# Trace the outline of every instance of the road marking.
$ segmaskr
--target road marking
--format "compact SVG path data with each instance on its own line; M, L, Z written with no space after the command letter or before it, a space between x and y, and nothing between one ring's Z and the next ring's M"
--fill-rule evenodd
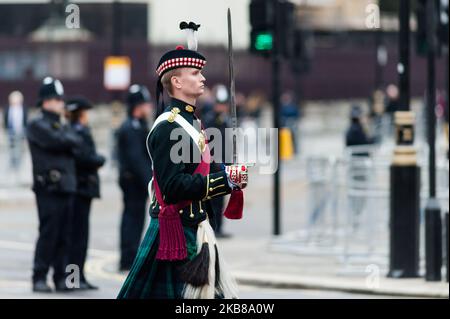
M114 273L107 270L106 269L108 265L116 263L118 259L118 254L112 251L103 250L95 249L89 249L87 254L95 259L88 260L85 266L87 274L97 277L121 282L124 282L126 278L125 274ZM22 242L0 240L0 249L15 250L22 251L33 252L35 247L34 244ZM0 281L0 284L2 287L4 283L10 281Z

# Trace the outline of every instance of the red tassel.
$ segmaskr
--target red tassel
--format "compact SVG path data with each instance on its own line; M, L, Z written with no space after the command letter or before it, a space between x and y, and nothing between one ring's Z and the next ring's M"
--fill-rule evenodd
M224 213L224 216L229 219L241 219L243 216L243 212L244 200L243 191L239 189L236 189L231 192L231 196L227 207Z
M164 207L160 213L158 218L159 220L159 234L160 242L156 257L159 260L174 261L187 259L187 245L180 216L175 210L170 207Z

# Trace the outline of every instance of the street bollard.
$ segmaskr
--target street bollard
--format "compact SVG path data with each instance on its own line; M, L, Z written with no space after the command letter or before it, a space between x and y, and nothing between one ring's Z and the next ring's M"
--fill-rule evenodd
M446 254L446 281L449 282L449 213L448 211L445 215L445 229L446 239L445 244Z
M427 205L425 213L425 245L426 273L425 277L426 281L442 281L442 229L441 212L438 200L436 199L430 199Z
M288 128L281 128L280 131L280 159L285 160L291 160L294 156L294 147L292 131Z
M388 277L393 278L414 278L419 276L420 210L420 168L417 164L416 151L413 145L414 137L414 128L415 116L413 112L395 112L395 118L397 137L397 145L394 152L394 156L390 171L390 244L389 267Z

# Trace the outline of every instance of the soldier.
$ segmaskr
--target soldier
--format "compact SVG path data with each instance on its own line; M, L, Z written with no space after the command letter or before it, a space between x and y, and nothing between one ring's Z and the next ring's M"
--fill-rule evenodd
M150 95L146 87L141 85L132 85L129 89L127 98L128 110L128 117L119 129L117 133L119 166L119 184L123 193L124 209L122 217L120 238L121 256L119 268L122 272L129 270L136 255L142 235L145 219L146 204L148 199L147 186L151 178L151 163L147 153L145 143L148 132L148 126L147 121L151 112L151 100Z
M152 194L151 213L151 222L131 270L118 296L121 299L145 298L170 299L187 298L237 298L236 285L224 265L223 257L220 253L212 227L214 223L214 213L211 206L211 200L232 193L230 202L225 212L226 218L241 218L243 206L243 195L242 190L247 184L247 170L245 165L224 167L210 162L210 151L200 121L195 114L197 98L204 92L205 79L201 72L207 60L192 47L188 50L180 47L163 55L158 65L157 105L164 86L171 99L170 104L156 120L147 139L147 145L153 164L153 178L149 188ZM199 25L182 23L181 27L188 27L195 31Z
M80 144L80 140L70 127L61 122L61 116L64 112L63 87L59 80L47 77L40 88L38 105L42 108L40 115L28 123L27 134L33 165L33 191L35 192L39 217L39 236L36 246L33 271L33 292L52 292L51 288L47 285L46 279L49 267L54 267L53 280L57 291L70 291L65 282L65 270L67 263L72 202L73 195L76 191L75 161L73 155L73 150Z
M83 289L99 289L87 281L84 272L84 266L87 254L89 231L89 219L91 204L93 198L100 198L100 185L98 171L105 163L105 157L97 153L88 123L88 110L92 108L91 103L82 97L78 97L70 99L66 103L67 117L73 129L83 142L75 151L75 156L77 183L77 192L74 201L71 240L71 245L69 257L70 264L78 265L80 272L80 280L78 288Z

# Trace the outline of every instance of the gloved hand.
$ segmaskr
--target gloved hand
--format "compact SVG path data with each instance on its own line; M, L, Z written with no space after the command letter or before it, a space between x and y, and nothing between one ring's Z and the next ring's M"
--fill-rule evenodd
M247 186L248 182L248 169L246 165L229 165L231 166L226 166L225 169L228 179L229 183L234 186L234 188L244 189Z

